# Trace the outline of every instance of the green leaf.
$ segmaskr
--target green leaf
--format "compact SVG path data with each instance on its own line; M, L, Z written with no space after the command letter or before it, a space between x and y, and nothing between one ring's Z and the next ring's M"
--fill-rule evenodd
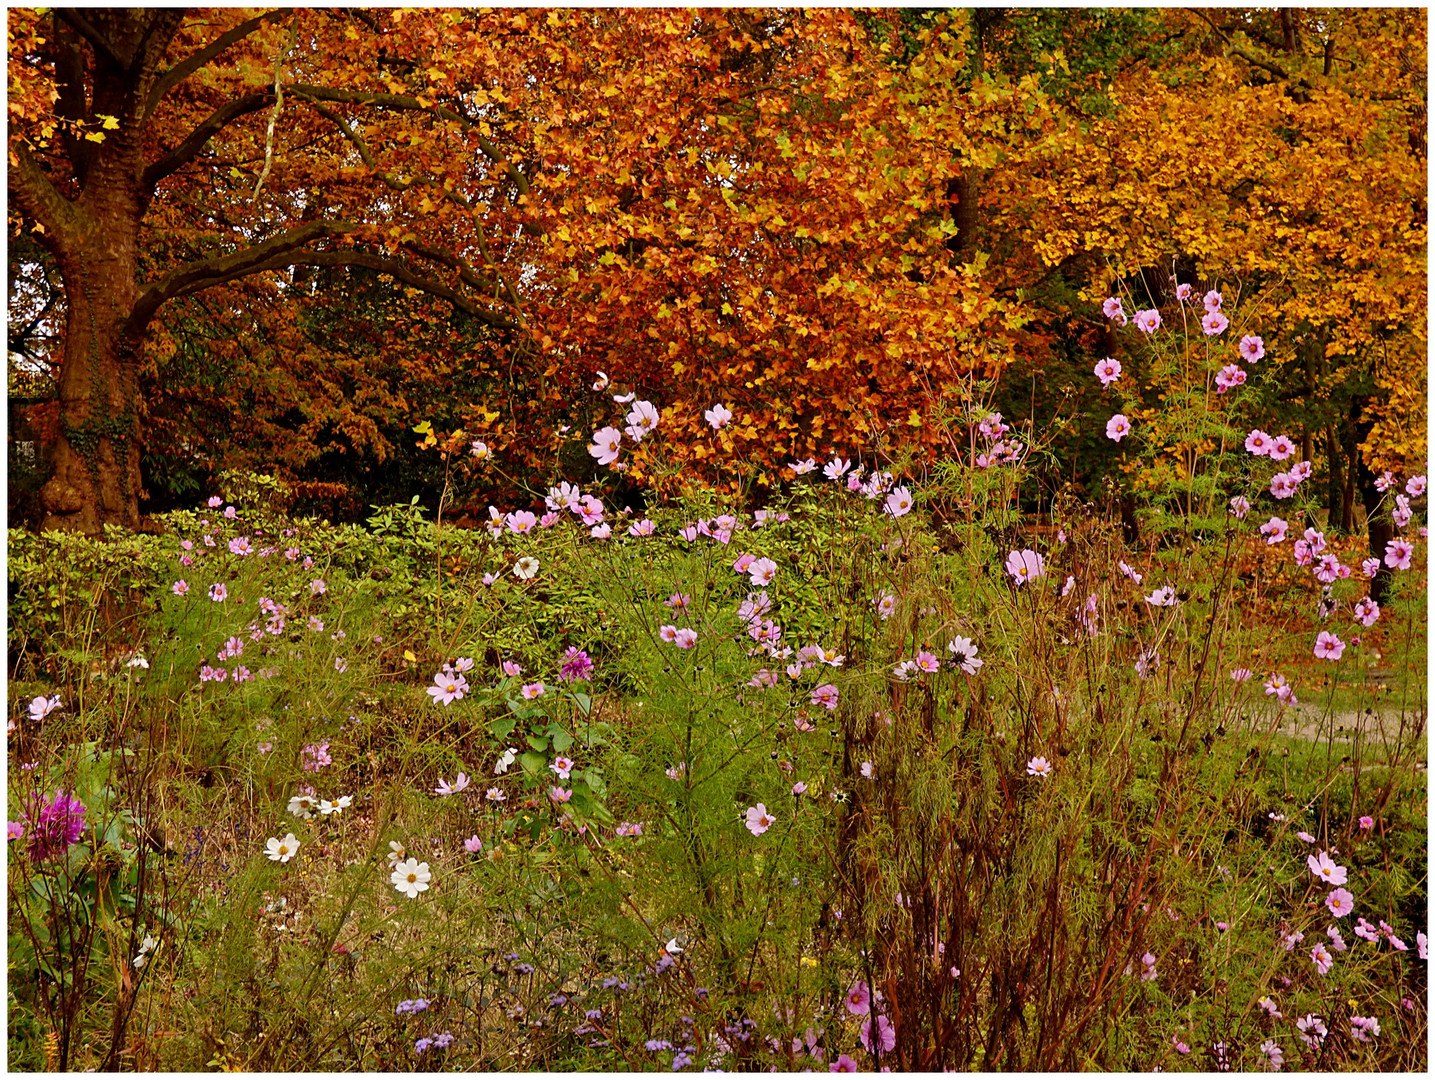
M500 741L506 740L516 726L516 718L508 717L492 720L490 727L493 734Z
M533 749L541 753L547 750L549 743L547 739L535 734L530 734L526 736L526 740Z
M552 745L554 750L559 753L564 753L573 745L574 741L573 737L565 730L555 725L549 729L552 739Z
M525 771L531 774L536 775L540 773L546 763L546 759L540 754L532 752L524 752L519 759Z
M568 695L583 716L589 716L591 709L591 699L588 695L579 693L572 693Z

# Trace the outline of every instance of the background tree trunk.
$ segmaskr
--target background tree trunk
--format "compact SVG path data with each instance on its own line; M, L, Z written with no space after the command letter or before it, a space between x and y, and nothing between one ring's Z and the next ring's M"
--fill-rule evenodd
M63 358L59 375L59 433L53 452L54 474L39 492L45 514L42 527L100 533L107 523L134 529L139 524L140 452L137 425L137 343L126 340L124 327L133 310L137 293L135 244L139 217L138 206L118 189L95 207L90 227L75 249L60 252L58 259L68 301Z

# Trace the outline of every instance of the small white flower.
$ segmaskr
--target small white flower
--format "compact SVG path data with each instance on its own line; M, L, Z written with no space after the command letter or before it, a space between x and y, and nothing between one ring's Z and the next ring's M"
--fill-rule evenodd
M538 560L530 556L524 556L517 561L513 569L514 575L522 580L528 580L536 576L540 565Z
M352 796L345 796L333 801L326 799L320 800L318 808L320 814L326 815L335 814L340 814L352 804Z
M275 838L269 838L266 843L266 855L270 860L285 863L291 860L296 853L299 846L299 842L291 831L282 840Z
M397 864L391 875L391 881L397 891L406 895L411 899L416 897L418 893L428 889L431 878L429 867L426 862L421 863L411 858Z
M674 956L680 954L684 951L678 944L677 938L673 937L668 941L664 947L664 951L668 954Z
M301 794L291 797L288 806L288 811L295 816L305 820L311 820L318 801L314 796Z
M516 759L517 753L517 749L513 747L509 747L500 757L495 765L494 770L494 775L501 775L507 772Z
M389 841L390 850L386 857L391 866L395 866L407 857L406 849L402 843L398 841Z
M133 668L149 669L150 665L147 659L142 655L137 654L127 662L126 667Z

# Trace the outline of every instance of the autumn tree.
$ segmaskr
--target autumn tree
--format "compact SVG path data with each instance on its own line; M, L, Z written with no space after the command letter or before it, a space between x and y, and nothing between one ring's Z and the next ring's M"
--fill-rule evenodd
M492 57L491 50L455 12L370 13L63 9L10 11L10 212L13 228L42 243L54 260L66 298L53 477L42 490L47 525L95 530L105 523L137 524L140 436L137 397L140 358L155 317L165 303L254 275L291 274L294 267L363 266L441 300L498 331L517 332L524 320L492 264L484 263L483 204L507 204L529 189L525 174L488 133L479 92L453 93L455 58ZM411 49L428 67L389 62L390 51Z

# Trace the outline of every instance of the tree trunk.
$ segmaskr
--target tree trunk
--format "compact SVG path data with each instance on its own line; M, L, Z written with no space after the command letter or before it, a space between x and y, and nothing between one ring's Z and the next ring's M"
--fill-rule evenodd
M1388 588L1391 572L1383 563L1385 547L1396 536L1393 524L1387 513L1377 520L1377 510L1383 497L1375 485L1377 477L1367 466L1363 456L1357 452L1350 463L1364 504L1370 555L1382 562L1380 568L1370 585L1370 596L1378 603L1383 602ZM1350 414L1355 423L1357 444L1369 437L1374 422L1363 417L1368 398L1354 397L1351 402Z
M1347 516L1344 501L1344 495L1347 487L1342 448L1335 435L1334 424L1327 423L1324 431L1329 472L1328 489L1328 509L1327 528L1333 530L1337 528L1346 531L1344 523Z
M68 301L63 357L59 375L59 436L51 454L55 472L39 493L45 513L42 528L101 533L107 523L134 529L139 523L140 453L137 425L137 343L127 339L124 328L136 300L136 243L140 208L118 189L95 206L90 228L74 247L57 255Z

